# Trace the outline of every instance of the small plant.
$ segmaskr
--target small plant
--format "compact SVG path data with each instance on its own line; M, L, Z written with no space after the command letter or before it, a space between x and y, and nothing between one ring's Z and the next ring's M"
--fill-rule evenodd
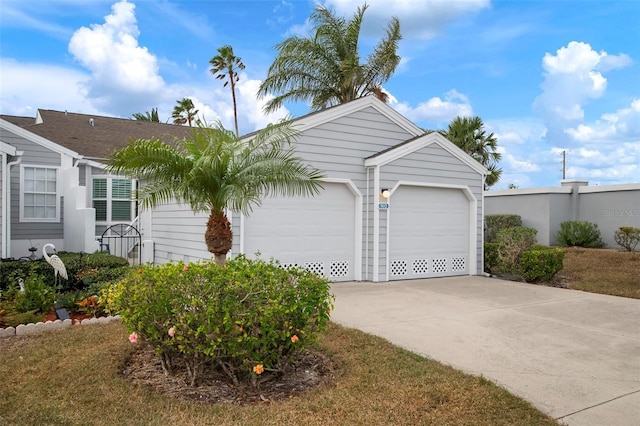
M521 216L513 214L492 214L485 216L485 242L494 243L497 241L497 235L499 231L512 227L522 226L522 221Z
M25 313L31 311L46 313L53 307L56 297L56 293L54 288L46 285L40 277L35 276L31 276L24 281L24 292L14 288L9 292L13 298L13 307L16 312L21 313Z
M560 228L556 236L557 243L563 246L568 247L573 246L589 248L600 248L604 247L600 232L596 224L585 221L568 221L560 223Z
M169 264L158 267L144 266L132 271L125 279L108 287L101 296L110 313L118 313L131 333L130 342L146 342L155 348L166 374L172 374L174 365L177 360L188 367L188 383L195 385L205 365L212 365L232 380L236 385L242 382L256 386L271 373L280 374L299 351L316 343L318 335L327 325L332 304L329 281L305 270L295 269L284 270L276 264L237 256L223 267L210 263L182 264Z
M634 251L640 242L640 228L630 227L621 227L615 231L614 238L615 242L622 247L627 251Z
M500 230L497 235L498 249L498 265L501 272L516 274L520 274L520 261L522 254L526 251L530 250L536 245L537 239L537 230L533 228L523 227L512 227Z
M546 248L544 249L537 249L523 252L520 261L520 270L522 278L528 282L550 281L563 267L564 251L558 248Z
M104 305L100 301L98 297L94 295L91 295L75 303L79 307L78 311L92 317L95 317L104 311Z
M499 258L498 254L500 245L499 243L484 243L484 266L485 272L492 273L497 272L499 263Z

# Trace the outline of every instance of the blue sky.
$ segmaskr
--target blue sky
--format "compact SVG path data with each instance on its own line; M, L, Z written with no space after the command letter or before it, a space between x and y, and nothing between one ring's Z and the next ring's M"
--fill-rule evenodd
M398 16L404 37L400 45L401 65L385 87L391 96L391 106L423 128L441 129L457 115L479 115L497 138L503 157L503 177L495 189L515 184L522 188L558 185L562 177L561 152L567 150L567 179L588 179L592 185L640 182L640 1L610 1L368 0L361 42L363 58L378 39L391 16ZM220 119L228 128L234 127L230 91L210 74L208 61L221 45L230 44L246 65L238 88L240 133L252 131L286 115L300 116L309 111L306 104L290 104L268 117L262 113L263 100L256 100L255 93L275 55L274 45L292 35L309 33L308 18L315 5L315 1L268 1L2 0L0 7L0 114L34 116L38 108L126 117L158 107L162 121L167 120L177 99L190 96L206 120ZM338 14L349 18L362 1L324 0Z

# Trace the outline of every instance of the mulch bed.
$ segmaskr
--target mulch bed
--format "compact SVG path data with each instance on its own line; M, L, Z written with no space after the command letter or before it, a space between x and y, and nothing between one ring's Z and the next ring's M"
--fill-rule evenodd
M274 374L271 378L255 387L248 386L236 387L227 376L209 367L202 373L196 386L188 386L186 368L174 365L174 374L170 376L165 375L160 362L153 349L142 345L132 351L122 367L122 375L131 380L134 384L150 388L157 392L181 399L212 404L219 403L241 405L247 404L268 403L297 396L322 384L331 382L336 376L338 372L337 364L326 355L319 351L305 351L288 368L285 374L275 376L275 373L264 372L261 378L265 380L267 374Z

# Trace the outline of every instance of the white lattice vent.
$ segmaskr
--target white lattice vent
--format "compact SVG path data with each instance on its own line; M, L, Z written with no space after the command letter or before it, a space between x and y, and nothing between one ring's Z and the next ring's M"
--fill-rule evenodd
M404 260L394 260L396 261L391 261L390 266L390 274L395 276L406 275L407 273L407 262Z
M457 258L455 257L451 259L452 271L454 272L458 272L465 271L466 269L466 262L465 258Z
M311 272L321 276L324 276L324 262L306 262L304 266L305 268Z
M281 263L277 265L282 269L288 270L290 269L297 268L299 267L298 263Z
M412 263L412 268L413 274L426 274L428 271L428 260L426 259L414 259Z
M329 276L338 277L347 276L349 273L349 261L330 261L330 267Z
M440 273L447 272L447 261L444 257L440 259L433 259L432 265L432 271L435 273Z

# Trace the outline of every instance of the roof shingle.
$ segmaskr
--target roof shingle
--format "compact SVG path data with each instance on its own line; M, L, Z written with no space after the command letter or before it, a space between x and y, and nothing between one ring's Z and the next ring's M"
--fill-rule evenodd
M77 152L87 158L100 160L108 158L115 150L127 145L131 139L149 139L155 137L167 142L172 142L175 138L182 139L191 133L190 127L167 124L126 119L39 109L39 114L42 119L42 123L37 123L35 118L1 115L0 118L73 151ZM93 125L89 122L92 118Z

